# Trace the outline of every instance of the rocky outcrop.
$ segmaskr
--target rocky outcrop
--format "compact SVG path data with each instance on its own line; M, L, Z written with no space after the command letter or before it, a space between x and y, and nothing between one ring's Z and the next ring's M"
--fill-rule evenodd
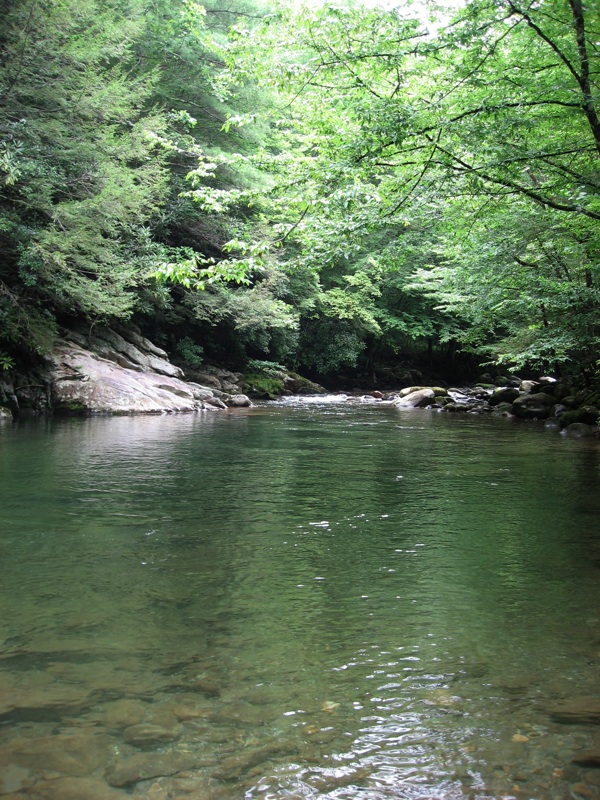
M169 361L166 352L135 332L120 333L105 327L98 327L92 337L73 332L57 343L47 360L46 365L34 377L22 376L14 385L5 381L0 388L0 404L14 414L26 408L35 411L51 410L64 413L125 414L187 412L248 406L252 403L241 391L241 382L235 374L224 371L228 380L222 381L215 377L213 386L185 380L183 371Z
M160 413L164 411L195 411L204 407L203 399L194 397L193 388L179 379L154 372L144 372L118 363L116 358L107 358L85 349L72 342L64 342L55 347L52 353L51 386L51 396L52 408L58 411L102 413Z

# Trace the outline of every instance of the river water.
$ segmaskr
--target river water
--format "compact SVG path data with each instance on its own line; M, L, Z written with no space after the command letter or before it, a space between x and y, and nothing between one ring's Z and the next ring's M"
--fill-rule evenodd
M599 725L558 722L551 712L556 703L597 696L600 673L600 444L595 440L569 440L536 425L486 417L394 409L380 404L346 405L294 401L225 413L153 417L32 420L0 426L0 540L2 564L0 620L0 795L15 800L116 800L132 796L152 800L217 800L303 798L442 800L512 797L542 800L599 796L600 771L571 763L578 752L600 745Z

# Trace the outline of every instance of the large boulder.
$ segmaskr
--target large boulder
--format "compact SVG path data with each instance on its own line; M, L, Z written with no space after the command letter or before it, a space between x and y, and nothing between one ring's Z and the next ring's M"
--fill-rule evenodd
M566 435L572 438L586 438L594 435L593 429L590 425L583 423L575 422L566 426L563 430Z
M588 425L596 425L600 414L598 407L586 405L574 410L566 410L561 415L561 424L564 427L568 426L574 423L582 423Z
M230 396L226 402L229 407L249 407L253 405L247 395L241 394L236 394Z
M506 386L502 387L499 387L494 390L488 401L490 406L496 406L502 403L511 403L518 397L520 393L518 388L510 386Z
M540 386L540 382L532 380L523 380L519 386L520 392L527 394L534 394L543 387Z
M183 378L183 371L169 361L166 352L138 334L131 332L127 332L127 339L115 331L105 326L101 326L94 330L93 336L89 337L76 333L69 333L69 340L83 348L91 350L98 355L119 365L124 368L140 372L153 372L175 378Z
M555 397L543 392L529 394L522 394L513 401L512 409L515 416L527 419L544 419L549 416L551 407L555 404Z
M412 385L414 386L408 386L400 390L398 394L398 398L402 399L409 395L414 393L425 389L430 390L434 392L434 396L448 396L448 390L442 387L432 386Z
M57 410L78 413L159 413L167 411L193 411L203 408L202 401L195 398L192 390L183 380L152 372L142 372L121 366L114 361L87 350L72 342L61 342L52 351L51 392L52 407Z
M75 333L57 344L52 353L50 361L50 404L54 410L75 413L114 413L118 414L188 412L206 409L211 410L250 406L250 400L239 391L240 374L214 368L205 376L215 380L220 387L225 382L233 391L229 394L217 388L183 380L183 371L169 362L166 353L136 333L120 334L107 328L102 328L91 338ZM89 341L90 347L83 346Z
M233 372L226 369L211 366L207 366L199 370L186 370L186 374L188 378L204 386L230 394L234 395L242 393L244 377L242 373Z
M435 393L433 389L429 388L421 388L400 397L393 403L394 406L399 407L407 407L418 408L427 406L435 402Z

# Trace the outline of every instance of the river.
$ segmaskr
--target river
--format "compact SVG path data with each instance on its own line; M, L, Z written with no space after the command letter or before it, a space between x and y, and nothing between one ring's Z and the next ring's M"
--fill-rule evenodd
M599 744L599 726L558 722L551 705L597 694L600 671L600 444L595 440L570 440L533 424L486 417L394 409L377 403L358 405L290 401L223 413L142 417L38 419L0 425L0 539L2 562L0 634L0 794L15 800L116 800L133 796L153 800L280 800L294 798L444 800L511 797L544 800L600 796L600 771L571 763L576 753Z

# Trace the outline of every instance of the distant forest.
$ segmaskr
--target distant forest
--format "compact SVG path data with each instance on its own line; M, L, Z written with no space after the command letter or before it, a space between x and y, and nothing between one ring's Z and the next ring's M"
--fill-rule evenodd
M316 3L165 0L0 0L0 373L44 357L64 329L105 323L136 326L185 367L211 363L242 370L264 362L281 364L327 382L346 376L386 376L411 363L456 364L456 368L568 372L595 380L599 361L600 286L600 11L580 0L469 0L454 11L409 5L390 10L349 2Z

